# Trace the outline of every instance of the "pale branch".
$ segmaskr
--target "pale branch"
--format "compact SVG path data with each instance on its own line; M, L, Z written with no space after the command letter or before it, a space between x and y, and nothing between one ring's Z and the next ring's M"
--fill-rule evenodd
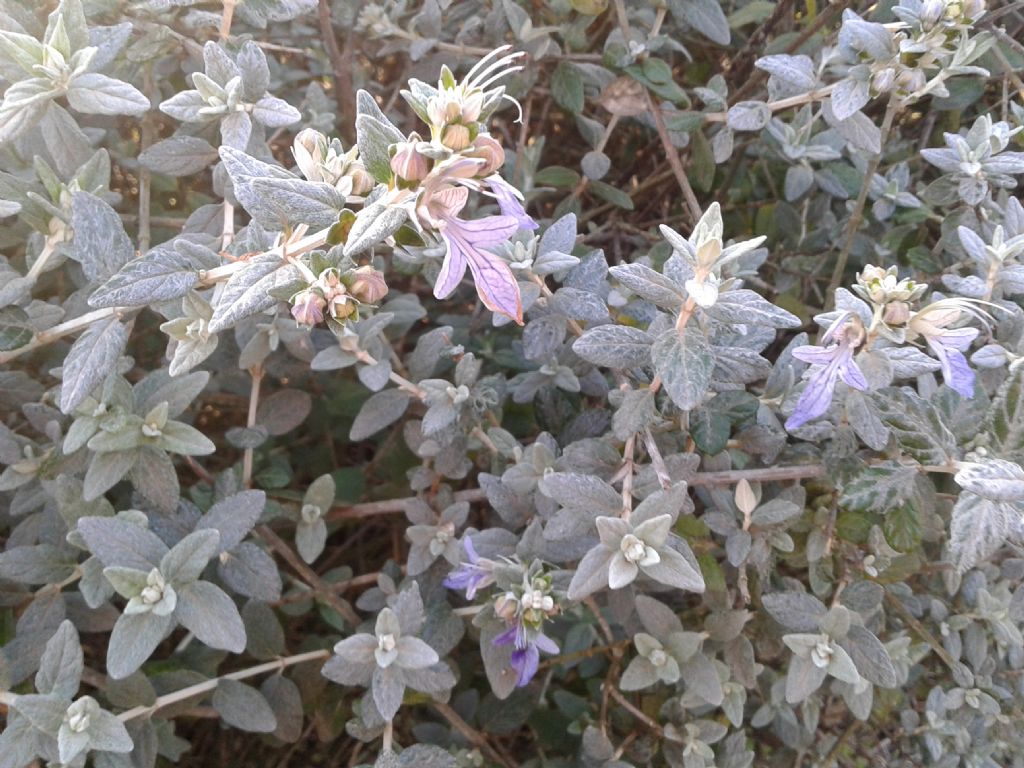
M122 306L97 309L39 332L25 345L6 352L0 352L0 366L20 356L68 336L82 331L95 322L115 316L120 317L139 310L140 306ZM286 256L291 257L313 250L325 244L327 240L328 228L302 238L294 243L285 243L278 245L259 255L279 255L283 261ZM246 266L247 261L241 259L229 262L210 270L200 270L197 288L209 287L225 281Z

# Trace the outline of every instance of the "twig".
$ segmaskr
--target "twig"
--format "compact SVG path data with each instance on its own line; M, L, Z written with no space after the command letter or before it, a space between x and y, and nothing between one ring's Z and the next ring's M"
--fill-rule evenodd
M249 369L251 380L251 387L249 400L246 426L250 429L254 428L256 424L261 385L264 373L261 365L257 365ZM243 458L243 468L242 481L243 487L251 487L253 468L254 448L250 446L245 448Z
M670 138L660 106L652 97L649 91L644 91L649 110L654 120L657 132L666 154L669 164L682 192L689 212L693 222L699 221L702 210L687 176L678 153Z
M894 93L889 99L880 132L880 151L874 155L868 165L860 191L846 228L843 245L836 262L826 295L826 309L830 309L834 306L835 292L842 282L849 255L855 238L863 219L864 209L873 178L879 167L890 131L896 115L902 106L901 102Z
M670 741L680 742L679 738L666 733L662 726L647 715L630 702L613 686L604 685L605 688L612 698L656 735Z
M470 725L453 709L446 703L431 700L430 705L457 731L466 739L487 755L489 759L509 768L514 768L515 764L509 761L492 746L485 735L475 729Z
M233 18L235 8L237 4L238 0L223 0L223 9L221 23L219 31L219 35L222 40L226 40L230 34Z
M22 355L85 329L93 323L114 316L119 316L138 310L142 307L122 307L101 308L37 333L27 344L7 352L0 352L0 366ZM283 258L286 247L288 255L293 257L322 246L326 241L328 230L324 229L291 244L277 246L259 255L277 255ZM233 261L210 270L200 270L196 288L208 287L228 280L234 273L240 271L248 264L244 261Z
M350 606L334 593L329 585L304 562L296 554L273 530L266 526L260 526L257 530L258 535L291 566L316 593L321 598L353 627L360 623L360 618Z
M334 80L334 95L340 114L340 123L347 126L350 120L354 121L355 117L354 111L351 48L349 39L347 39L344 52L339 48L331 17L331 9L328 0L319 0L318 9L318 18L321 36L330 61Z
M158 697L152 705L139 706L119 714L118 718L123 722L142 717L147 717L161 709L171 705L203 694L216 689L221 680L241 680L271 672L279 671L297 664L329 658L332 653L328 650L316 650L272 661L246 669L226 674Z

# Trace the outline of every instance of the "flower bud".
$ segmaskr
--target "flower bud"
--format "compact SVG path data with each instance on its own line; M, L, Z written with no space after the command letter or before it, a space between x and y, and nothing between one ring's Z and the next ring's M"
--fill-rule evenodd
M499 170L504 163L505 153L500 143L488 135L480 135L473 141L473 149L466 153L471 157L483 159L485 164L478 171L478 176L490 176Z
M303 176L309 181L322 181L320 166L323 162L327 152L328 141L326 136L313 129L304 129L298 133L294 139L292 151L299 169Z
M471 142L470 130L467 126L460 124L452 124L447 126L444 130L442 138L442 144L449 149L457 152L467 148Z
M507 593L500 596L495 599L494 608L495 614L500 618L510 621L514 619L518 611L519 605L518 601L512 593Z
M897 300L886 305L882 320L889 326L900 326L906 324L910 317L910 308L908 304Z
M891 90L895 82L896 76L894 69L889 67L874 74L872 78L872 88L878 93L886 93Z
M387 294L389 290L382 273L370 266L366 265L353 270L351 274L353 279L349 286L349 293L360 302L374 304L380 301Z
M307 289L296 294L292 299L291 314L298 324L311 327L323 321L323 310L326 305L325 299L314 291Z
M390 161L391 170L402 180L415 182L420 181L426 177L429 171L428 159L416 150L416 141L408 141L395 144L395 151Z
M347 174L352 181L352 195L364 196L370 192L375 186L375 181L361 162L353 162Z

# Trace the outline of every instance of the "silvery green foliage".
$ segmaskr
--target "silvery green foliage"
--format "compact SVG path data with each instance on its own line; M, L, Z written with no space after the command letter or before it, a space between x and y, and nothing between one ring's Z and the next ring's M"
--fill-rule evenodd
M1024 170L1019 13L973 0L819 6L702 0L644 3L413 2L0 0L0 768L51 765L153 768L217 737L241 762L298 759L381 766L560 765L726 768L805 763L1023 766L1024 634L1024 208L1017 196Z

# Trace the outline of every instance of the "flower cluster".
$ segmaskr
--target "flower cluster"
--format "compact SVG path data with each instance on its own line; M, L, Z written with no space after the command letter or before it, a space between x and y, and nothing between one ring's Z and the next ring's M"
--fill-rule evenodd
M318 275L308 274L310 281L306 287L292 295L290 301L292 305L291 313L298 324L310 327L321 323L327 318L339 323L356 316L361 305L378 303L387 293L388 287L381 272L368 265L342 270L335 267L326 267Z
M964 354L981 332L977 328L964 325L964 321L976 320L986 327L990 318L977 300L960 297L937 297L919 310L912 307L928 288L908 278L900 279L894 266L887 269L869 265L859 275L854 290L863 300L844 292L846 308L836 313L819 316L818 320L830 322L819 346L805 345L792 350L794 357L815 367L786 423L787 429L794 429L825 414L831 404L837 384L841 381L854 389L867 392L869 384L855 358L856 352L878 346L893 350L907 344L921 344L932 353L947 385L966 399L973 397L975 375Z
M985 50L986 40L979 36L971 37L972 26L985 12L984 2L966 3L944 0L902 0L892 9L899 21L887 24L866 21L850 9L845 11L835 57L846 78L838 82L832 95L832 107L837 119L846 119L864 107L873 95L888 94L900 99L914 101L926 95L947 96L949 92L944 83L951 75L988 73L969 64Z
M373 189L373 180L359 157L358 147L354 146L346 152L337 138L331 139L318 131L308 128L299 132L293 141L292 152L299 170L308 181L327 183L346 196L364 196Z
M507 45L482 58L460 82L445 66L436 88L414 79L403 96L430 128L430 141L423 141L416 132L390 147L390 168L394 174L390 203L405 206L418 233L426 242L441 242L446 252L433 292L440 299L452 294L469 269L472 274L481 301L490 309L521 323L523 310L518 283L508 263L491 250L506 243L519 229L534 230L538 225L524 210L521 194L498 174L506 159L501 145L487 133L484 121L506 97L504 87L494 85L498 80L521 69L516 63L522 54L504 55ZM469 220L460 216L468 204L470 190L494 199L501 214Z
M528 567L511 560L502 563L479 557L468 534L463 540L467 560L447 576L443 584L450 589L466 590L466 599L473 600L480 589L496 583L501 591L493 600L489 612L504 624L504 630L497 633L490 642L495 647L507 647L511 649L509 663L516 676L516 685L520 687L527 685L537 672L541 652L552 654L558 653L560 647L544 633L544 623L561 611L553 590L553 579L541 561L535 559Z

